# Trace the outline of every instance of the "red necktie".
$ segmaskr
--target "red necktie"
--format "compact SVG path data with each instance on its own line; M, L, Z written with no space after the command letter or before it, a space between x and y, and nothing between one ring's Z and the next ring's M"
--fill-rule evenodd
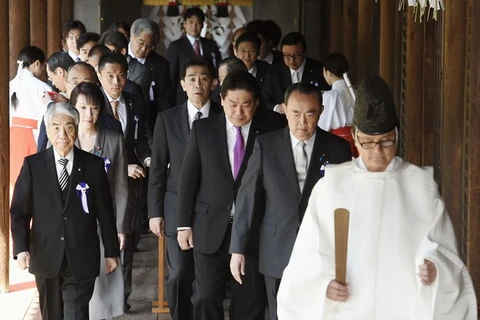
M194 42L193 47L194 47L194 51L196 56L200 56L200 45L199 40L196 39Z

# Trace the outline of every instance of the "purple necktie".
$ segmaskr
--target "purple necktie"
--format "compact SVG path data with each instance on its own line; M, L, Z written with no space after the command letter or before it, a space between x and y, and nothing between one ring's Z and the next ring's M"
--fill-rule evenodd
M200 44L198 39L194 41L194 51L196 56L200 56Z
M241 127L235 127L237 131L235 144L234 147L233 151L234 157L234 179L236 179L244 156L245 148L244 141L241 130Z

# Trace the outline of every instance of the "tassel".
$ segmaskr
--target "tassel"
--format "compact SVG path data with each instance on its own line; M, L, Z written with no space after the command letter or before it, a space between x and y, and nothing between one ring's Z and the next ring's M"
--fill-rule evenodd
M179 8L178 5L177 1L170 1L168 4L167 13L166 11L166 16L171 17L175 17L180 16Z
M217 5L217 12L216 16L220 18L221 17L227 17L229 16L228 9L228 3L225 1L219 1Z

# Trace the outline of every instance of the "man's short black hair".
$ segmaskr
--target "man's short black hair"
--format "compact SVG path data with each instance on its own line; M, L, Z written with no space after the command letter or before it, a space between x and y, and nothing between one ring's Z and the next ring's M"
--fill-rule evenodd
M251 93L255 100L258 100L260 96L260 90L257 81L254 76L247 71L242 70L238 70L228 74L223 81L220 91L221 96L224 100L226 98L228 91L243 90L247 91L247 92Z
M271 20L265 20L264 22L264 26L266 29L265 34L267 34L267 38L272 41L271 46L272 44L272 48L277 48L281 40L282 36L282 32L281 28L275 21Z
M206 60L202 57L198 56L192 56L183 64L180 76L180 79L183 80L185 79L187 70L189 67L196 66L205 67L208 69L208 73L210 77L212 80L216 78L215 68L211 62Z
M204 22L206 18L205 13L198 7L191 7L187 9L184 14L184 19L185 21L193 16L196 16L200 21Z
M77 20L70 20L63 25L62 29L63 39L65 39L67 38L69 33L73 30L76 29L80 30L81 35L82 34L86 32L86 30L85 26L81 21Z
M109 48L104 45L100 44L97 44L90 49L88 56L89 58L91 57L98 56L102 57L103 56L111 53L112 52Z
M239 70L248 71L248 70L244 62L238 58L233 56L226 58L219 63L218 68L219 68L225 65L227 70L227 74L234 71Z
M80 50L85 44L89 42L93 42L98 43L99 39L100 39L100 35L96 33L92 32L84 32L86 33L82 33L77 40L77 49Z
M103 55L99 60L98 67L98 71L100 74L106 64L110 63L111 64L118 64L122 67L124 72L127 73L128 69L128 64L124 56L119 53L110 52L109 54Z
M238 37L235 44L235 48L238 50L239 45L243 42L249 42L254 44L258 53L259 49L260 51L261 41L259 37L258 37L256 33L250 31L246 31L248 32L245 32Z
M301 44L304 52L306 51L307 47L306 41L304 36L302 33L298 32L293 32L286 34L283 38L281 42L281 48L286 45L290 46L293 45Z
M118 31L105 31L100 38L98 43L106 46L110 45L115 47L115 52L119 52L123 49L127 49L128 47L128 41L124 34Z
M130 25L123 21L117 20L118 21L114 21L109 27L107 31L118 31L119 27L120 28L124 29L127 33L128 34L130 34Z
M321 92L320 88L312 84L308 83L307 83L297 82L299 83L292 84L286 91L284 97L284 101L288 108L288 99L290 98L291 94L295 92L299 92L301 94L308 95L315 94L317 97L320 106L323 106L322 92Z
M348 63L346 58L343 54L336 52L338 53L332 53L327 56L324 61L324 66L325 70L329 71L339 78L342 78L344 73L348 72Z
M74 61L67 52L54 52L47 60L47 66L50 71L53 72L59 67L65 70L65 73L70 67L70 66L74 64Z

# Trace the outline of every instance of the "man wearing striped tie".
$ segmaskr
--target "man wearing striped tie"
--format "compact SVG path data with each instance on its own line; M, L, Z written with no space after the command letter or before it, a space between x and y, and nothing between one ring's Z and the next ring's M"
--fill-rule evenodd
M44 118L48 137L53 146L46 150L25 158L21 171L15 186L11 207L11 230L14 247L13 254L21 269L29 268L30 273L34 274L39 294L41 312L43 319L89 319L89 301L93 292L95 278L99 275L100 259L105 258L105 272L110 274L118 265L119 246L112 199L103 159L74 147L79 119L78 111L72 106L64 103L55 103L46 111ZM97 234L97 223L100 227L105 251L105 257L100 257L99 240Z

